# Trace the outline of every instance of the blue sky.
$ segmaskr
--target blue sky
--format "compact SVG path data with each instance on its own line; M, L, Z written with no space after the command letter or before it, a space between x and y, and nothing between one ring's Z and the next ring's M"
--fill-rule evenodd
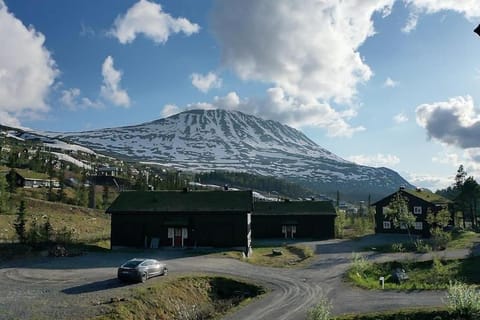
M477 177L480 173L480 94L480 38L472 31L480 22L480 7L477 0L452 1L448 0L307 0L303 1L231 0L198 1L194 0L130 1L0 0L0 123L52 131L76 131L142 123L194 108L221 108L241 111L288 124L302 131L321 146L344 158L366 165L390 167L414 184L435 189L445 187L452 183L456 169L462 163L469 174Z

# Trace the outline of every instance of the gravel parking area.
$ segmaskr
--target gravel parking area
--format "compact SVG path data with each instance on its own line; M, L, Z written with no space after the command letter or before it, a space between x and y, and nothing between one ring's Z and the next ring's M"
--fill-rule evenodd
M112 299L124 297L129 292L125 288L146 285L152 281L165 281L162 277L153 278L145 284L123 284L116 279L116 269L122 262L136 256L150 257L165 261L169 268L169 274L179 274L193 272L206 272L238 276L261 283L272 291L264 298L257 300L237 312L226 317L226 319L250 320L267 319L304 319L308 309L316 303L320 294L325 294L332 300L335 314L374 311L416 306L434 306L442 304L443 292L417 292L367 291L351 287L342 281L343 274L348 267L352 253L368 246L391 241L399 241L395 237L373 236L357 241L334 240L304 243L314 247L316 254L315 260L310 266L300 269L276 269L258 266L231 259L208 256L185 256L186 251L178 250L116 251L107 253L91 253L81 256L65 258L51 258L45 257L21 260L0 265L0 319L86 319L103 312L106 306ZM372 259L388 260L401 258L401 256L368 252L363 253Z

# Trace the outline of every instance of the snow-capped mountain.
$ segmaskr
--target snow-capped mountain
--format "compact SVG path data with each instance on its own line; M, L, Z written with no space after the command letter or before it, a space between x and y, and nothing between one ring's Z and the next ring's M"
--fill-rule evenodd
M362 166L345 160L322 148L299 131L275 121L266 120L239 112L220 110L191 110L166 118L139 125L74 133L63 133L56 136L87 147L102 153L137 161L152 162L174 167L182 170L203 171L219 170L240 171L256 174L282 177L299 182L318 191L333 194L337 191L365 196L369 194L382 195L397 189L400 185L411 186L407 181L390 169Z

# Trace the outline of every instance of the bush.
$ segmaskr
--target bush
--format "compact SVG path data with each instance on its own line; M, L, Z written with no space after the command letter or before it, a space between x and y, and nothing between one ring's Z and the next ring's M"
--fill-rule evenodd
M450 233L444 231L439 228L436 228L432 229L432 237L431 241L433 249L436 250L442 250L446 249L447 245L452 239L452 237Z
M419 240L416 240L414 244L415 244L416 251L420 253L427 253L432 251L432 247L427 243L425 241L421 240L417 239Z
M405 252L406 250L406 248L404 247L403 243L393 243L391 246L391 250L394 252Z
M352 256L352 266L350 270L350 275L359 277L360 278L365 278L367 277L366 273L371 267L373 265L362 256L357 253L353 253Z
M331 313L332 305L330 300L328 300L325 296L321 295L318 303L314 307L310 309L307 315L307 320L327 320L331 318Z
M474 286L470 286L466 284L457 282L453 283L450 282L446 298L446 303L448 308L453 315L459 317L463 319L477 319L478 316L480 316L480 295L477 290Z

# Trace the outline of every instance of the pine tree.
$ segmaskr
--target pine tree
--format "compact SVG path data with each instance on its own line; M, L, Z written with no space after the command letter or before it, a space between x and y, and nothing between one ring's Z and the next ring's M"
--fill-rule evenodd
M26 241L26 224L27 220L26 219L26 212L25 203L22 199L21 201L17 212L17 217L14 223L14 227L18 238L21 243L25 243Z

